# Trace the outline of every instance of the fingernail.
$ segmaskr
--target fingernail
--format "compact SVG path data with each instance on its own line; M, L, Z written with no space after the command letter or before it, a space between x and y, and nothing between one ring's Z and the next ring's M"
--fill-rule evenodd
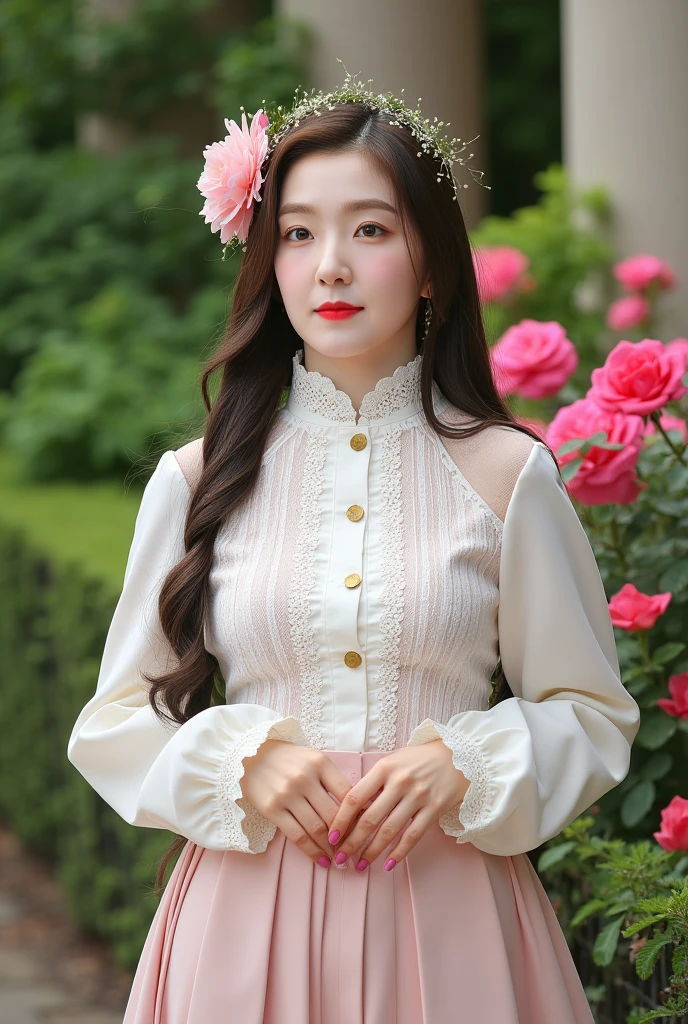
M384 868L388 871L393 869L396 864L396 860L391 857L384 863Z
M369 861L363 858L358 861L356 868L357 871L362 871L366 869L369 865Z
M329 834L328 838L331 845L336 845L340 838L340 830L334 828Z
M319 858L318 863L321 865L325 868L326 868L330 866L330 860L324 855Z
M340 865L344 863L348 860L348 855L344 851L340 851L335 855L335 860L336 864Z

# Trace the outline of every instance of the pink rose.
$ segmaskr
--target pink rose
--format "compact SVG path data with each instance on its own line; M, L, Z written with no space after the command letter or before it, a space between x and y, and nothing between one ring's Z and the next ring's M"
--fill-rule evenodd
M641 324L650 315L650 304L642 295L630 295L617 300L610 305L607 314L606 323L612 330L621 331L635 327Z
M476 275L481 303L486 303L500 300L513 290L521 287L522 283L531 291L530 278L526 279L524 275L529 265L529 259L517 249L507 246L486 246L473 251L473 263Z
M684 338L677 338L667 343L667 349L681 353L684 358L686 371L688 368L688 339Z
M615 596L608 602L613 625L628 631L633 631L649 629L653 627L658 619L666 610L672 598L672 592L667 592L655 595L649 595L639 592L633 584L627 582Z
M676 794L661 812L661 826L660 831L652 833L655 839L666 851L679 851L688 850L688 800Z
M205 161L204 169L197 183L197 187L206 200L199 214L205 218L205 224L210 223L212 233L220 229L220 241L226 244L234 234L242 242L246 240L255 209L255 202L261 201L260 191L263 181L260 169L267 155L269 142L266 130L270 120L260 108L252 118L250 131L247 124L246 114L242 112L242 128L233 120L224 119L229 134L223 140L207 145L204 151Z
M675 717L679 717L688 720L688 672L670 677L668 683L668 687L673 699L667 698L660 698L654 703L668 714Z
M625 444L623 450L610 450L595 446L583 457L583 461L574 477L567 484L570 493L583 504L596 505L612 503L629 504L636 500L641 488L635 469L643 441L642 437L643 419L638 416L628 416L603 410L586 397L559 409L547 430L546 441L556 454L564 443L575 438L586 438L605 430L608 442ZM557 457L560 466L581 456L575 451Z
M497 389L502 396L516 392L527 398L542 398L556 394L566 382L578 365L578 354L572 342L568 339L564 328L557 321L544 322L526 319L510 327L490 351Z
M680 431L682 438L684 444L688 444L688 427L682 419L669 414L664 414L660 416L660 424L665 431L676 430ZM644 430L644 437L652 436L658 433L656 426L652 420L648 420L647 424Z
M678 347L670 348L658 340L646 339L637 343L621 340L609 354L603 366L593 370L591 375L592 385L586 394L601 407L609 410L641 415L647 415L664 406L667 402L680 399L688 390L681 382L685 369L684 357Z
M651 285L655 284L661 289L668 289L675 286L676 280L673 270L669 264L650 254L639 254L616 264L613 268L614 277L629 291L640 292L647 290Z

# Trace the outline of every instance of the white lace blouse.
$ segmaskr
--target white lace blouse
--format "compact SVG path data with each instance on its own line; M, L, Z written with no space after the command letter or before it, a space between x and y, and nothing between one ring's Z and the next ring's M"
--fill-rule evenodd
M421 353L364 396L358 421L350 397L317 371L305 371L301 349L294 355L292 386L271 430L256 488L218 534L210 577L211 605L205 628L206 647L218 660L226 685L226 704L208 708L181 726L163 725L150 708L141 672L157 672L176 663L158 621L157 598L166 573L184 554L183 529L191 488L173 449L164 453L143 494L119 600L107 636L95 694L78 716L69 741L68 758L106 802L132 825L168 829L212 850L264 851L277 828L241 795L242 764L268 737L331 750L384 751L441 738L470 782L464 801L439 819L445 833L490 854L513 855L537 848L625 778L639 721L638 705L622 684L605 592L589 542L546 447L532 441L502 520L465 476L423 414L420 396ZM491 674L500 656L514 696L488 710ZM432 400L438 416L456 411L433 382ZM487 459L483 473L496 472Z

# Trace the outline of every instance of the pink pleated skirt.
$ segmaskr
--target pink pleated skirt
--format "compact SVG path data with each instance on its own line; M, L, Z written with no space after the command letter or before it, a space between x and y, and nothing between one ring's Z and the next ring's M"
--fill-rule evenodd
M352 867L323 869L300 851L279 828L263 854L212 851L188 842L171 874L142 951L122 1024L465 1024L595 1024L586 997L553 907L528 857L485 855L470 843L458 844L435 823L390 873L383 866L397 839L360 874ZM386 752L327 751L334 764L355 784Z

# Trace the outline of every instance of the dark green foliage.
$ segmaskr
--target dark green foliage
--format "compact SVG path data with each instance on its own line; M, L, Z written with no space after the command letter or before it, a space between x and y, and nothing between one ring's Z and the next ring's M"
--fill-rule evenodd
M0 751L0 814L17 836L32 849L54 861L75 917L85 928L108 938L120 963L134 966L157 905L150 895L155 863L173 840L170 832L132 828L104 803L66 758L67 740L77 716L94 691L105 638L116 600L109 588L86 577L77 567L57 564L34 551L22 532L3 523L0 529L0 718L6 725Z

